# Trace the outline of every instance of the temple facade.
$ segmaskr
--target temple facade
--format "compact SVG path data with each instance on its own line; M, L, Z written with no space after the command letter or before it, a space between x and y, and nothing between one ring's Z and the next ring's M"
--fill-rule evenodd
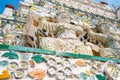
M18 10L14 10L14 7L11 5L6 5L4 12L0 16L0 74L0 80L58 80L120 80L120 8L117 9L116 12L109 8L108 3L104 2L97 3L92 0L23 0L25 1L20 1Z

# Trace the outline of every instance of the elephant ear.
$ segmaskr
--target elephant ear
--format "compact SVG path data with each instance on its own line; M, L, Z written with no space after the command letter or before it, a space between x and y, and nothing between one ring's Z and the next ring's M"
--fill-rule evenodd
M7 57L9 59L18 59L18 57L19 59L18 54L17 55L14 51L10 50L10 51L3 54L2 55L1 57Z
M46 62L46 59L40 55L35 55L30 59L32 59L37 63Z

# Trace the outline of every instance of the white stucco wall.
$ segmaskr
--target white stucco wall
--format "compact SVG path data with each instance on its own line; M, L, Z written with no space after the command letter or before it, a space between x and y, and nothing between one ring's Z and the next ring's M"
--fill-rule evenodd
M95 1L89 0L81 0L77 1L67 0L56 0L61 3L65 3L66 5L71 7L71 6L77 9L82 9L80 10L86 11L90 13L92 12L92 13L100 15L106 17L113 19L117 18L116 17L116 13L115 15L114 11L111 10L109 6L94 2Z

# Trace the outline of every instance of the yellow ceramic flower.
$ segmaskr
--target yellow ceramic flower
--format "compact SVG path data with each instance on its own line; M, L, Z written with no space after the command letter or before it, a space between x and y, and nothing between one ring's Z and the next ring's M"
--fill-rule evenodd
M11 78L10 77L10 75L8 70L4 70L2 73L1 75L0 73L0 79L4 79L3 80Z
M17 28L16 29L16 30L21 31L23 30L23 25L21 24L17 26L19 27Z

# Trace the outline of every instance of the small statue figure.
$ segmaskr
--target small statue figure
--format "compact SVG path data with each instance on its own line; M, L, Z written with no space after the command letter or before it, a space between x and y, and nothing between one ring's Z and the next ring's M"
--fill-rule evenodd
M6 28L5 31L6 33L4 37L4 44L13 45L17 44L16 43L16 38L13 34L12 36L10 29L9 31L9 28Z

